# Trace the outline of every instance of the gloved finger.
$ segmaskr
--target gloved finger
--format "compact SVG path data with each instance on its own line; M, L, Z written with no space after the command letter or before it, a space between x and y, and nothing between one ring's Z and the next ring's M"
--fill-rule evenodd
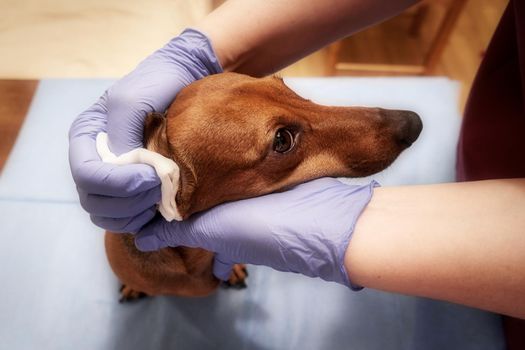
M157 186L143 192L127 197L115 197L85 193L81 188L77 188L82 208L92 215L96 216L116 218L121 218L132 217L138 215L147 209L152 207L161 200L161 193L160 186Z
M173 71L173 65L169 65L171 70L163 72L163 66L158 66L150 69L151 73L146 73L141 70L137 70L120 80L110 91L108 102L108 120L106 125L109 145L112 152L118 155L139 147L143 147L144 123L147 114L156 111L160 112L165 111L175 97L178 91L182 88L178 71ZM147 81L154 78L155 85Z
M167 242L160 237L155 234L155 231L150 230L146 231L142 230L135 236L135 245L138 250L145 252L154 251L170 246Z
M151 207L136 216L124 218L111 218L91 215L91 221L96 225L100 227L113 232L122 233L136 233L154 217L156 213L156 207Z
M145 251L157 250L166 246L175 247L179 246L192 247L198 247L212 251L213 241L206 239L206 235L200 229L198 224L195 224L194 217L184 221L175 221L167 222L162 216L158 215L158 217L151 221L140 230L136 236L135 243L138 249Z
M95 140L86 135L81 138L70 140L70 150L69 159L73 177L77 186L87 193L119 197L129 197L145 191L157 186L160 184L160 180L152 167L143 164L119 165L119 166L102 162L96 150Z
M213 274L219 279L224 281L228 280L232 272L233 267L235 263L233 262L228 258L219 253L216 253L215 256L213 266Z
M143 227L140 230L135 237L135 244L138 249L142 251L154 251L168 246L173 247L180 245L191 246L190 242L178 243L179 238L187 237L182 229L176 230L185 224L176 221L168 222L160 215Z

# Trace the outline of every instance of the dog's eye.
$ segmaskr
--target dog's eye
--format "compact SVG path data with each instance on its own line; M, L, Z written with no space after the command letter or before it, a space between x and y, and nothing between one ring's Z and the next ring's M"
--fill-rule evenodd
M295 144L295 141L293 135L289 130L284 128L279 128L276 133L273 144L273 150L279 153L286 153L292 150Z

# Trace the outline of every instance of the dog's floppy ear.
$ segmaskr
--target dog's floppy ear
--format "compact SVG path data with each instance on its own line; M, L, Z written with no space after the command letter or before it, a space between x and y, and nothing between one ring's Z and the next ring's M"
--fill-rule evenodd
M167 114L152 112L146 118L144 128L144 137L143 141L146 149L158 153L167 158L173 160L176 164L179 171L177 182L176 198L173 198L176 204L177 210L181 218L187 218L189 211L192 206L192 199L195 189L195 185L196 181L190 168L183 159L175 159L175 155L170 148L167 135Z
M143 142L146 149L156 152L168 158L171 158L169 149L168 144L166 130L167 122L166 113L161 113L153 112L148 114L145 120L144 131L144 135Z
M170 221L174 219L179 220L183 219L176 201L180 188L180 169L177 164L173 161L169 147L166 133L167 119L165 114L153 112L147 115L145 120L143 142L148 154L142 153L142 161L147 160L146 163L154 167L161 181L161 187L162 197L159 210L166 220Z

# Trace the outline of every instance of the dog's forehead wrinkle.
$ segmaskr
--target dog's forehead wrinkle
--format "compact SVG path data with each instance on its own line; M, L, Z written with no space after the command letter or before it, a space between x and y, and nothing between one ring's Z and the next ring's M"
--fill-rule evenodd
M263 103L267 105L273 103L280 102L284 104L293 102L294 100L303 102L308 101L295 93L294 91L289 88L279 79L272 77L268 77L268 78L256 80L242 81L233 85L234 86L227 87L226 92L232 96L236 96L238 100L243 98L247 101L257 98L264 99Z

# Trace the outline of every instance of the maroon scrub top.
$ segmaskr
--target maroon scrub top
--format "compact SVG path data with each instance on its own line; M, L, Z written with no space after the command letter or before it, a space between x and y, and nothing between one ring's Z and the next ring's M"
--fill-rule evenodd
M502 178L525 177L525 0L510 0L491 41L474 81L467 103L458 146L457 181L469 181ZM525 321L509 317L503 317L503 322L508 350L525 349Z
M525 9L525 0L511 0L508 5L494 34L474 81L466 107L458 148L457 177L458 181L466 181L503 178L525 177Z

